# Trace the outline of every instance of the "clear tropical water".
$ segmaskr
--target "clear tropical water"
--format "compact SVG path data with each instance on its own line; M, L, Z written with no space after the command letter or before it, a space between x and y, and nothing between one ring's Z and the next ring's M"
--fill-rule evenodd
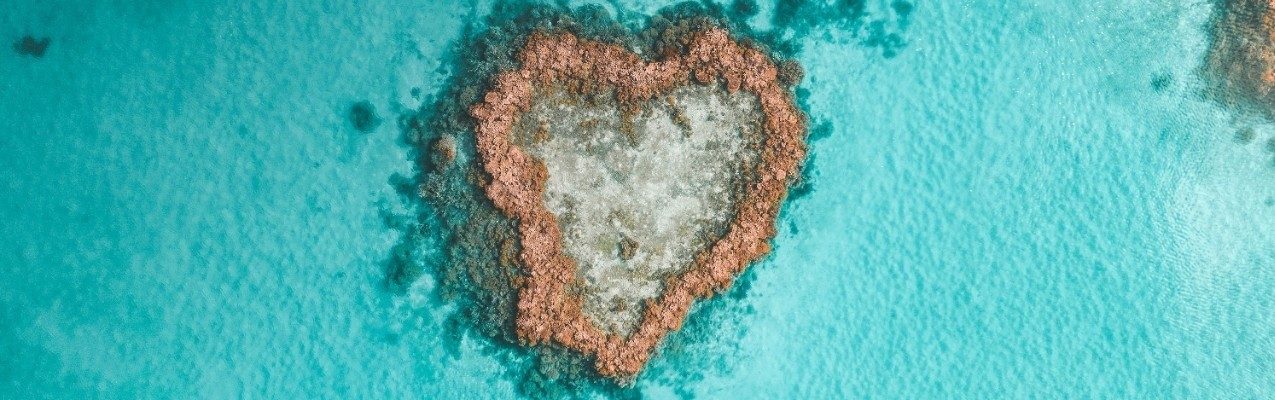
M1227 110L1203 98L1197 68L1207 48L1211 3L1197 1L1106 0L1078 4L1046 1L916 2L905 20L886 23L905 43L892 55L831 23L798 29L810 113L817 125L809 163L812 192L787 203L772 255L749 271L730 294L701 305L628 393L655 398L1264 398L1275 392L1275 156L1259 144L1275 134L1275 126ZM436 277L425 275L404 294L385 291L386 259L402 237L392 216L414 212L392 187L394 176L412 174L413 157L394 121L440 91L453 66L450 47L467 28L478 30L488 7L437 3L188 4L3 0L0 40L48 36L52 41L42 58L0 52L0 398L351 398L355 397L496 398L528 393L520 379L532 365L527 355L474 336L452 323L453 307L435 294ZM362 134L346 120L350 103L369 100L386 121ZM648 15L665 4L618 2L607 8ZM1260 141L1240 146L1233 132L1250 125ZM767 29L774 8L763 2L755 26Z

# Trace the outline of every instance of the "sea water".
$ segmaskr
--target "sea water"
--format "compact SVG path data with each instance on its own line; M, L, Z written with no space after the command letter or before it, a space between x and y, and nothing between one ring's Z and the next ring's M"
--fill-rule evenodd
M671 336L633 388L585 394L720 398L1260 398L1275 395L1275 157L1262 147L1275 125L1215 104L1204 94L1198 68L1207 49L1212 3L1201 1L1106 0L1080 3L1048 1L868 1L870 15L852 24L803 19L800 26L774 24L775 6L763 1L751 23L759 29L779 29L802 46L796 57L807 69L802 88L813 127L805 191L786 202L771 255L751 268L727 294L697 306L683 330ZM525 352L494 343L456 324L454 305L437 295L437 278L426 273L404 291L385 290L386 262L405 238L399 222L422 208L396 191L395 184L413 173L414 156L395 120L430 102L452 72L460 35L480 29L490 6L433 2L175 2L2 0L0 39L14 42L27 35L52 39L43 56L0 53L0 398L404 398L497 398L531 394L523 379L535 366ZM367 100L383 121L365 134L347 120L351 103ZM619 1L602 4L616 15L649 15L666 5ZM1232 138L1244 127L1258 131L1256 143L1240 144ZM424 242L425 254L439 256L445 243Z

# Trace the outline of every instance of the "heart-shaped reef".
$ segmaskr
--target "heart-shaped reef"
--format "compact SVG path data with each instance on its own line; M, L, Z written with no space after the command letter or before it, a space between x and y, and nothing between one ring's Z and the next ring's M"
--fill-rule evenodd
M468 112L476 119L475 138L479 162L486 174L483 191L500 212L515 222L520 269L515 322L516 336L526 344L555 343L595 358L597 372L608 377L631 377L641 370L664 336L681 326L695 300L725 290L748 265L768 252L778 210L804 159L806 123L775 62L762 50L740 43L718 26L677 33L680 52L668 52L651 61L619 45L582 39L569 32L532 33L517 56L518 68L496 74L491 88Z

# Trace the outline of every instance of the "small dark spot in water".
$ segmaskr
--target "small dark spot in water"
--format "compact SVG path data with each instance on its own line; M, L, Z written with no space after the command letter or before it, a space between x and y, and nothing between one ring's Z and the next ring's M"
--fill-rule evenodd
M1275 153L1275 137L1274 137L1266 141L1265 148L1268 152Z
M1162 92L1166 89L1173 84L1174 80L1173 75L1166 73L1162 73L1154 76L1151 81L1151 87L1156 93Z
M822 27L836 27L841 30L850 32L858 38L862 46L880 49L885 58L894 58L907 46L907 41L903 36L910 22L910 17L914 10L913 4L903 0L896 0L890 3L890 9L876 16L877 20L871 20L865 0L810 1L806 0L779 0L774 4L772 25L781 31L788 30L795 36L800 37Z
M734 14L743 17L751 17L757 14L760 10L760 8L755 0L736 0L732 3L731 10Z
M891 46L883 47L882 54L883 57L888 59L893 58L898 55L899 46L889 45ZM900 37L895 34L890 34L889 40L892 42L896 42L896 40L901 40Z
M805 197L809 195L813 190L813 189L809 183L808 179L802 178L797 184L793 186L790 192L790 196L792 200L797 200Z
M13 48L16 53L25 56L30 56L36 58L41 58L45 53L51 41L49 37L40 38L36 38L30 35L27 35L14 42Z
M306 202L308 208L313 212L324 212L328 210L325 204L320 202L321 201L312 195L307 197Z
M381 122L381 118L377 114L373 105L367 101L361 101L352 105L349 111L349 118L354 127L360 131L365 132L369 132L375 129Z
M899 18L906 23L907 20L914 8L914 4L904 1L899 0L891 3L891 7Z
M809 101L810 95L810 91L803 87L798 86L795 91L795 94L799 102L805 103Z
M1264 203L1267 206L1275 206L1275 197L1269 197L1271 198L1267 198Z
M904 48L907 44L901 35L895 32L891 32L887 26L885 21L873 21L866 26L866 37L863 41L864 46L880 48L884 58L892 58L898 55L899 51Z
M809 137L810 141L813 142L821 140L831 136L833 132L833 128L830 122L826 120L819 122L811 127Z
M418 194L418 184L413 178L399 173L393 173L390 177L387 182L392 189L405 199L411 199Z
M398 333L390 331L386 331L381 335L381 339L384 343L391 344L396 344L401 340L401 335Z
M410 91L410 95L414 98L419 98L421 94L421 89L418 87L413 87Z
M1235 135L1235 141L1241 144L1247 144L1252 142L1255 138L1255 134L1254 130L1250 127L1245 127L1238 130Z
M1172 136L1172 131L1168 128L1164 128L1160 130L1157 142L1158 144L1162 144L1167 143Z

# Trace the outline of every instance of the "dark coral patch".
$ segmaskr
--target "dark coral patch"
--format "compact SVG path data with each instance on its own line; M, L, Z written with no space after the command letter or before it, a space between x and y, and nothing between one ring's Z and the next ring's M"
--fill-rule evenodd
M1174 81L1173 75L1166 73L1163 74L1158 74L1152 78L1151 83L1151 87L1155 92L1159 93L1164 91L1172 85Z
M1245 127L1237 131L1235 137L1236 142L1243 144L1247 144L1252 142L1255 138L1255 134L1254 130L1250 127Z
M45 53L52 40L48 37L36 38L30 35L27 35L14 42L13 49L18 55L29 56L36 58L41 58Z
M348 117L352 125L358 130L362 132L370 132L376 128L381 122L381 118L377 113L374 106L368 101L361 101L352 105L348 113Z
M735 16L745 18L751 17L759 13L760 8L755 0L735 0L731 6L731 11Z

